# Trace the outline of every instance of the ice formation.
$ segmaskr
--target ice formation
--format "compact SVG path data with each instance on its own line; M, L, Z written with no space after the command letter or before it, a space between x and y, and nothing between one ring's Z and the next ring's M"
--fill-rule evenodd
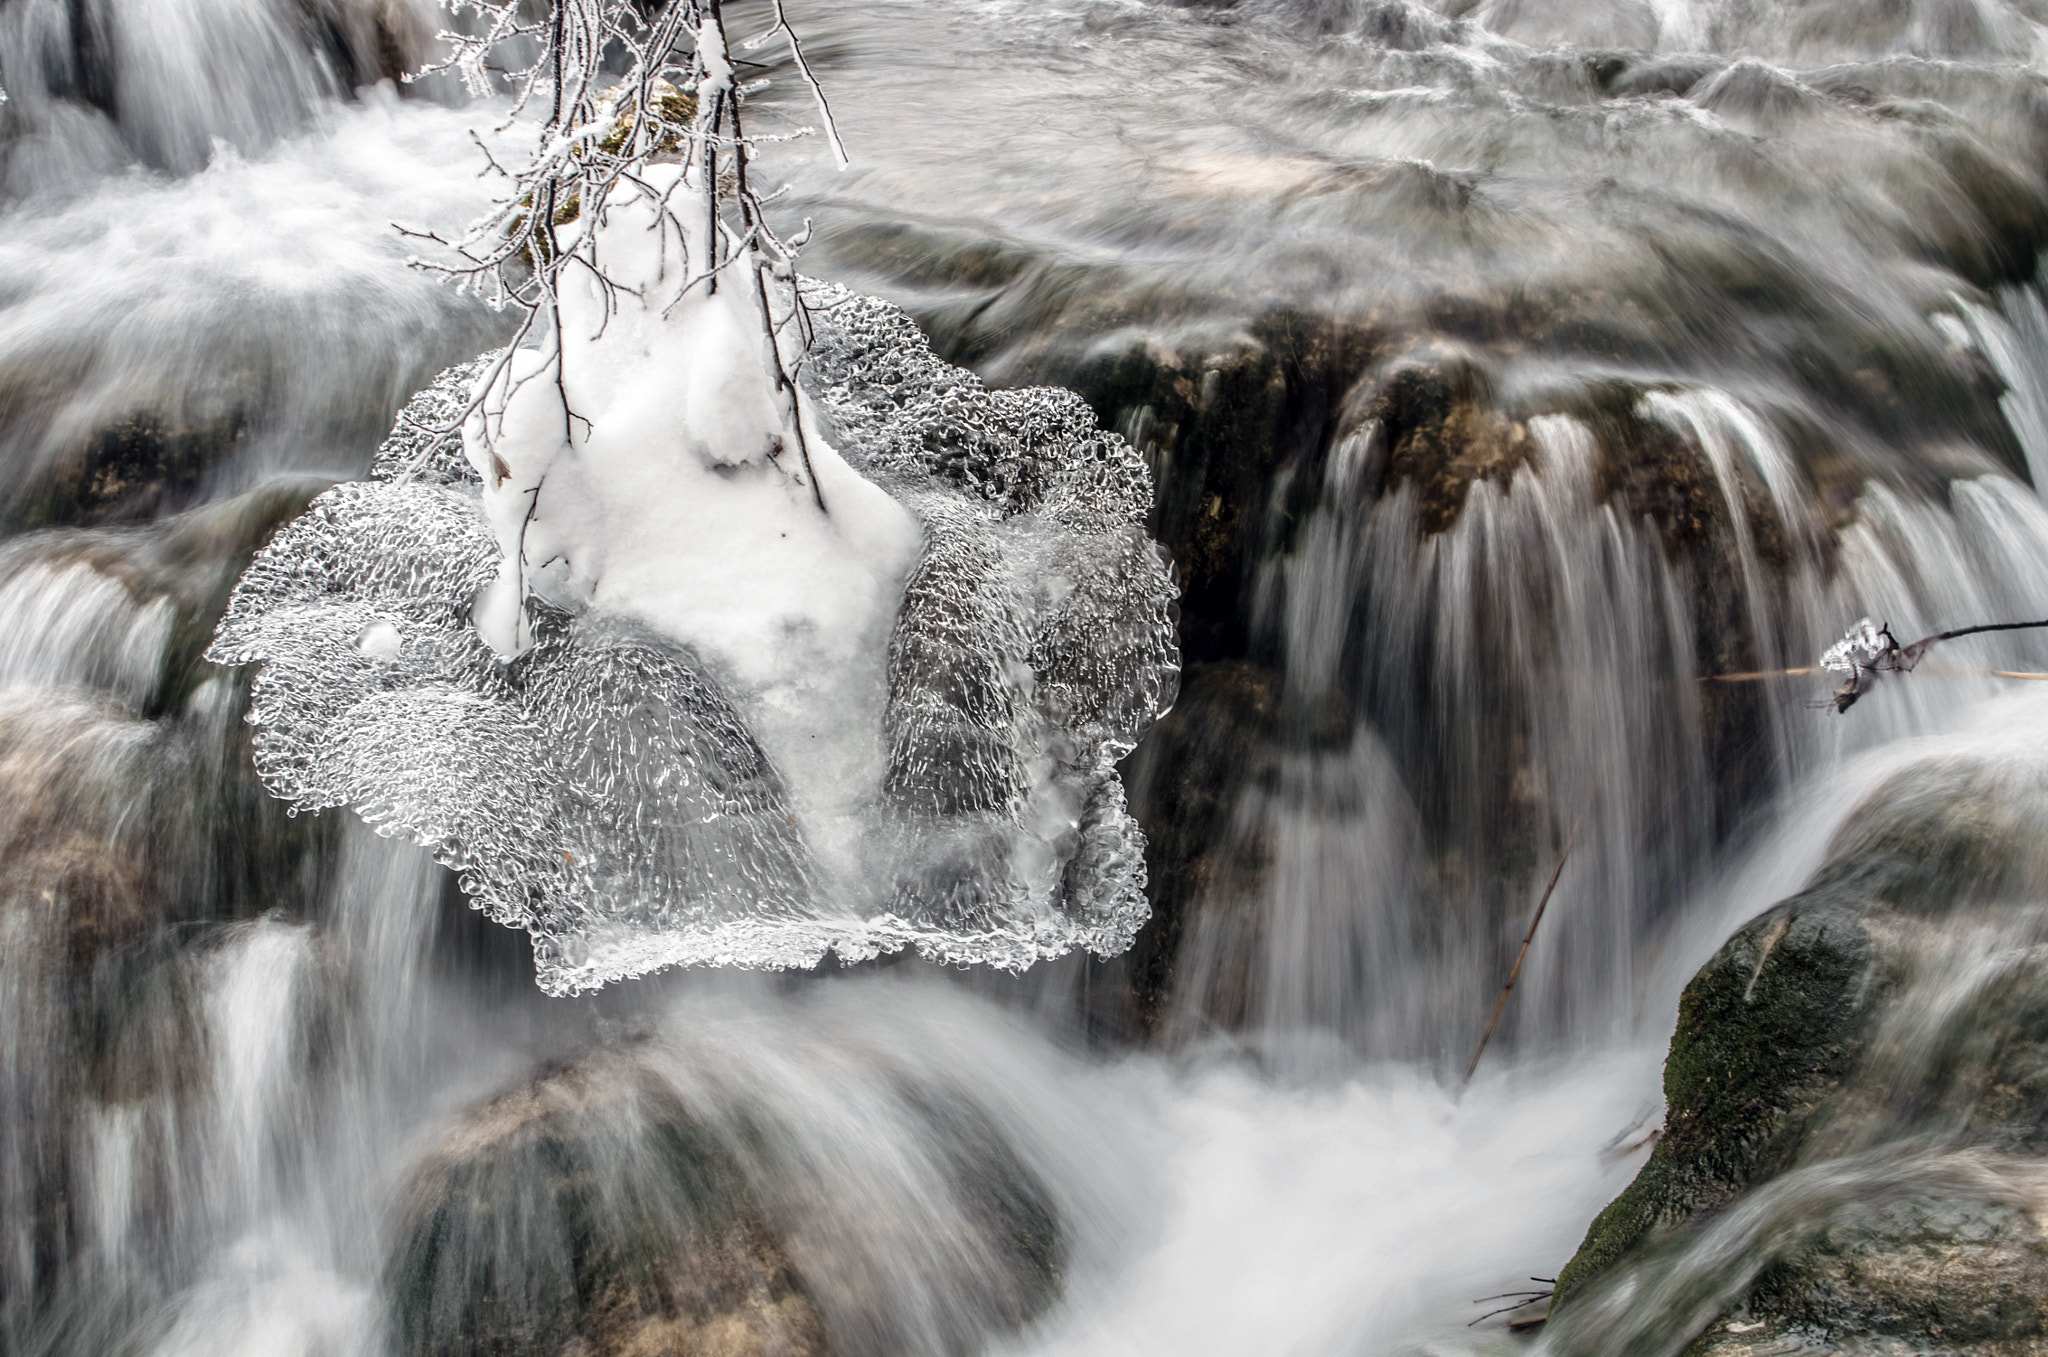
M802 408L757 379L770 344L745 272L728 271L715 293L683 266L690 244L627 201L599 229L611 276L638 279L638 288L563 289L560 387L543 349L488 356L447 372L412 401L365 481L336 486L278 535L242 578L209 653L219 664L261 664L251 707L258 768L272 792L303 809L349 806L378 828L430 846L491 918L532 933L542 988L568 994L676 963L789 967L913 946L936 960L1016 968L1081 947L1107 956L1125 949L1145 916L1143 847L1114 765L1173 700L1179 674L1169 570L1143 526L1151 485L1142 460L1067 391L995 391L937 359L909 317L880 301L805 281L815 340L777 356L804 371ZM480 394L487 398L459 435L438 434Z
M1819 666L1823 671L1850 674L1871 668L1893 648L1887 634L1871 619L1866 616L1820 656Z

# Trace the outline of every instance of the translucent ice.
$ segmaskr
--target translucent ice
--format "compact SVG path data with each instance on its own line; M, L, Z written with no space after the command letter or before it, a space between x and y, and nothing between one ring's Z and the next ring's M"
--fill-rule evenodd
M1145 917L1143 839L1127 811L1115 764L1174 699L1179 671L1169 570L1142 527L1152 488L1142 460L1066 391L995 392L935 357L914 324L893 306L828 286L805 284L818 331L803 377L812 414L849 473L886 494L916 526L914 559L898 585L879 691L827 674L761 675L802 648L723 653L719 637L679 639L659 601L538 590L524 602L529 645L508 662L479 636L471 611L502 570L501 536L485 516L485 488L451 425L492 365L490 356L446 373L409 405L366 480L333 488L275 538L242 578L210 653L221 664L260 664L252 707L259 770L273 793L303 809L349 806L377 828L430 846L490 917L533 934L542 988L567 994L668 965L808 966L830 951L852 960L911 945L934 959L1020 968L1080 946L1106 956L1125 949ZM789 739L798 696L866 729L876 765L830 798L801 791L819 776ZM680 600L704 582L674 580Z

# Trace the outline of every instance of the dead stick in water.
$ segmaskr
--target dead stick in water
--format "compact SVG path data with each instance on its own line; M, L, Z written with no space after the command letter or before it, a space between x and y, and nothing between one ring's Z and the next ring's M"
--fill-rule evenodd
M1776 670L1739 672L1701 676L1699 682L1706 683L1753 682L1767 679L1812 676L1824 672L1816 667L1804 667Z
M1590 796L1587 806L1583 807L1576 818L1552 875L1540 899L1531 923L1476 1050L1465 1072L1460 1089L1468 1085L1503 1014L1538 928L1572 851L1590 805Z

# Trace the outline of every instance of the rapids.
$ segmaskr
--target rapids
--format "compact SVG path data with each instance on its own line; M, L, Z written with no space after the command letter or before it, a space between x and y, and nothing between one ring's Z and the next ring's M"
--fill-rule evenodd
M486 1183L490 1117L553 1098L610 1215L632 1214L649 1143L641 1097L686 1108L769 1218L836 1354L1484 1354L1517 1349L1470 1301L1553 1275L1642 1160L1680 987L1736 927L1804 884L1877 781L1953 754L2027 767L2048 725L2048 690L1971 671L2048 669L2040 639L1979 638L1835 717L1819 677L1720 684L1715 675L1800 667L1865 613L1908 633L2043 612L2048 573L2048 312L2034 274L2048 231L2048 58L2038 6L2007 0L1457 0L806 0L792 4L855 164L794 141L767 160L819 229L805 269L904 305L947 357L1001 384L1069 384L1148 456L1183 589L1184 700L1124 768L1151 851L1155 921L1127 959L1044 963L1019 979L905 962L768 978L673 970L572 1001L540 996L524 940L473 916L426 855L339 815L287 817L247 767L248 678L200 660L233 581L267 535L330 481L358 476L407 395L505 334L503 319L406 267L408 228L457 228L485 205L475 143L501 116L437 82L379 83L427 55L439 17L427 0L0 0L0 934L0 1353L320 1355L436 1351L400 1304L425 1181ZM580 1263L566 1228L516 1175L489 1201L519 1228L465 1224L432 1265L541 1305ZM1505 1023L1468 1091L1456 1086L1544 879L1574 842ZM1057 1297L1029 1295L994 1215L1058 1221ZM1735 1287L1745 1247L1738 1222L1645 1286ZM812 116L771 44L770 122ZM1921 1164L1878 1143L1870 1182ZM1991 961L1959 945L1930 985ZM634 1228L694 1235L655 1204Z

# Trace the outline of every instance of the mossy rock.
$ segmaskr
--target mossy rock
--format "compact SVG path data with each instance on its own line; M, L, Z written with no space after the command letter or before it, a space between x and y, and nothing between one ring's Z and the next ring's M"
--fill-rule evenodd
M1860 898L1822 889L1783 902L1741 930L1686 988L1665 1074L1667 1117L1664 1134L1634 1182L1594 1220L1578 1252L1558 1276L1556 1305L1563 1306L1584 1284L1666 1229L1729 1204L1748 1186L1792 1164L1812 1116L1852 1068L1873 1011L1863 992L1874 961Z
M1457 520L1473 484L1483 480L1505 485L1531 458L1535 447L1525 424L1495 409L1477 370L1462 362L1401 366L1388 377L1371 408L1388 448L1384 485L1389 489L1405 482L1416 485L1418 527L1425 533L1441 532Z
M1810 887L1741 928L1686 988L1666 1067L1666 1132L1634 1182L1597 1217L1557 1283L1558 1351L1594 1353L1617 1341L1593 1312L1574 1313L1614 1270L1666 1266L1741 1201L1760 1201L1752 1278L1736 1286L1734 1310L1693 1338L1692 1354L1942 1352L1984 1357L2048 1351L2048 1209L2026 1185L2040 1176L2026 1164L2048 1152L2048 946L2025 931L2048 880L2048 785L2031 771L1978 760L1944 757L1907 768L1876 789L1840 829ZM1832 1174L1851 1186L1808 1198L1803 1218L1751 1194L1771 1183L1824 1184ZM1996 943L1981 956L1972 939Z

